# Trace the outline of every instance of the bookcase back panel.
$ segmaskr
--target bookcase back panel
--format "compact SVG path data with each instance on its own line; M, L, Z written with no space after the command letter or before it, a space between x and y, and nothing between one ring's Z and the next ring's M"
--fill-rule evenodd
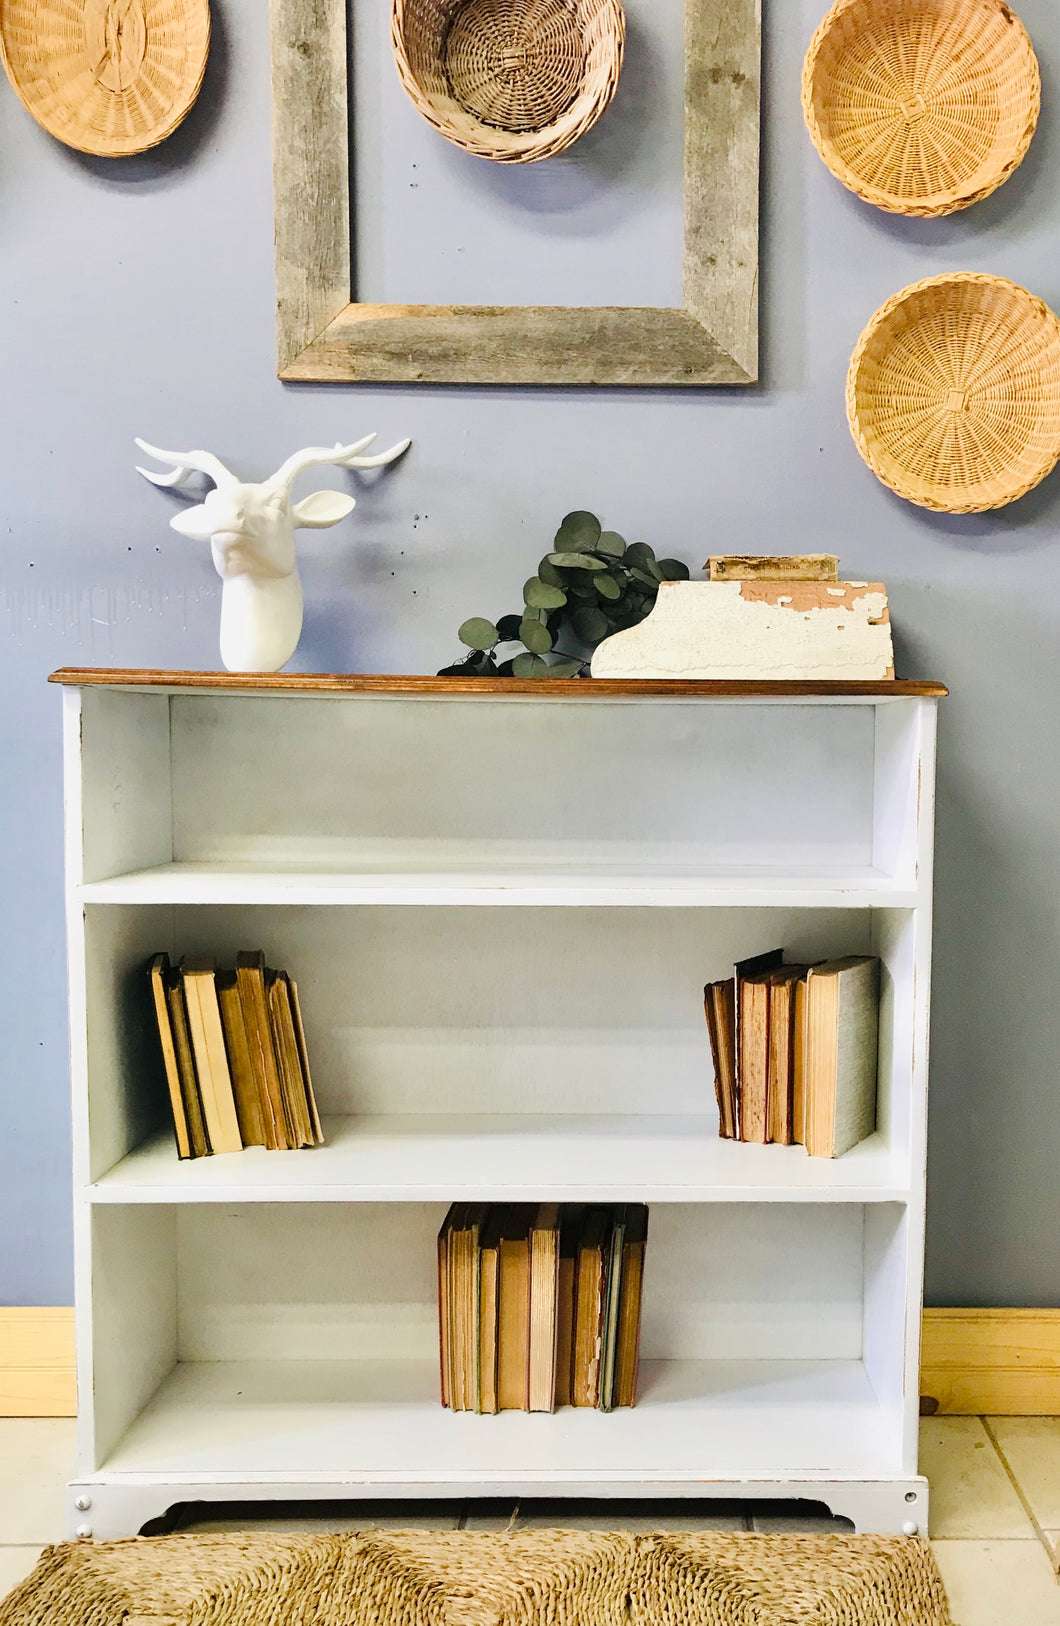
M686 868L691 872L728 865L848 868L873 862L875 713L871 706L562 702L339 698L172 696L173 855L177 860L348 867L385 870L506 866Z
M872 950L871 911L806 909L520 909L516 915L470 908L215 907L173 909L173 952L213 953L230 965L237 950L262 947L270 963L288 969L298 982L319 1104L325 1113L715 1113L712 1064L703 1012L703 983L731 974L734 959L783 945L792 961Z
M178 1355L182 1361L301 1360L436 1361L437 1345L435 1241L445 1204L211 1206L179 1209L177 1217ZM865 1212L861 1204L824 1205L654 1205L651 1210L643 1306L642 1355L648 1361L861 1360L866 1296Z

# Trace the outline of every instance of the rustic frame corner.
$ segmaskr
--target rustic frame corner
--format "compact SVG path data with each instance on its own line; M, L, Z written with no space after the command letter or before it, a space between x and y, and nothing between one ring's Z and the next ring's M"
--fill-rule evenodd
M278 377L289 382L648 386L748 385L758 377L758 256L761 0L685 0L684 306L678 309L620 307L379 305L351 302L352 269L349 170L349 103L345 0L270 0L272 67Z

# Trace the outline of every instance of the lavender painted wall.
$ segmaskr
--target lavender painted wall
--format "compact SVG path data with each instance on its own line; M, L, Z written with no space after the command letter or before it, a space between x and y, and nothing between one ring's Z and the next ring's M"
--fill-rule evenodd
M962 521L928 516L889 496L857 458L843 420L847 358L866 319L898 287L943 269L986 269L1014 277L1060 308L1060 131L1053 112L1060 83L1060 15L1050 0L1023 0L1020 10L1042 57L1046 106L1037 140L1017 177L979 208L937 223L901 222L867 210L831 180L804 137L798 105L800 61L825 0L766 0L761 386L736 393L284 388L274 379L267 33L261 0L215 0L215 47L201 104L178 135L152 157L119 163L82 159L51 142L0 86L0 285L3 374L0 738L5 783L0 816L0 1303L66 1303L71 1296L58 696L43 680L57 664L214 666L219 587L206 553L167 529L172 501L132 475L134 433L164 445L206 444L247 474L264 474L296 445L379 430L384 444L411 433L415 449L394 476L361 483L355 517L334 531L302 534L308 612L298 668L431 671L458 652L453 630L466 614L506 611L564 511L589 505L614 527L698 566L710 550L837 550L848 572L888 582L902 675L943 677L954 692L942 709L929 1225L929 1299L939 1304L1059 1304L1060 1030L1060 783L1056 722L1060 635L1060 475L1009 511ZM478 189L443 209L445 242L420 229L440 210L412 206L422 132L371 53L357 65L363 114L357 179L366 233L359 260L364 287L441 289L464 254L494 286L531 276L542 297L563 304L592 283L601 302L626 286L667 298L672 209L646 142L672 140L672 116L648 94L663 65L667 12L631 3L635 51L609 124L550 171L502 181L433 149L430 186ZM562 275L539 249L550 236L561 243Z

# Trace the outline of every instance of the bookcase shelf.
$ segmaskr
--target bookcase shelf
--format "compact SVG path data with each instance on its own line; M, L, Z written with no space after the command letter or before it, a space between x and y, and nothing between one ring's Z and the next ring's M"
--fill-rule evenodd
M576 1486L576 1494L636 1494L641 1481L669 1489L703 1470L702 1440L710 1437L712 1469L720 1475L767 1479L792 1474L807 1478L884 1476L900 1469L892 1431L863 1365L857 1361L644 1361L637 1407L610 1414L569 1407L554 1415L502 1412L498 1421L442 1409L438 1401L435 1362L250 1361L183 1363L172 1372L105 1464L109 1474L225 1479L230 1475L283 1483L306 1478L347 1486L352 1480L373 1496L386 1487L429 1485L433 1495L489 1494L499 1484L540 1496ZM354 1441L358 1465L350 1471Z
M166 864L84 884L78 889L82 903L199 905L206 904L341 905L564 907L751 907L800 905L820 908L915 907L919 889L869 865L830 870L824 864L800 874L767 864L681 873L673 865L656 869L607 863L584 855L530 855L488 868L471 869L466 855L436 851L389 855L389 868L364 866L331 871L277 864L267 868L232 862ZM409 868L397 867L402 857Z
M918 1333L922 1270L936 685L494 684L406 678L228 679L222 674L63 673L80 1414L71 1526L127 1535L177 1501L350 1496L814 1496L867 1530L926 1529L927 1487L917 1472ZM454 1416L438 1404L433 1236L449 1203L459 1199L645 1201L653 1204L645 1280L642 1389L633 1411ZM719 1141L701 989L739 957L784 943L794 958L873 952L883 968L877 1133L841 1160ZM257 947L298 976L327 1145L305 1152L248 1151L183 1163L175 1155L143 973L151 953L221 955Z
M273 1154L261 1148L186 1162L174 1158L172 1131L164 1128L132 1151L89 1188L94 1203L533 1201L654 1202L906 1202L912 1193L907 1162L877 1133L839 1160L810 1159L801 1147L744 1146L718 1139L716 1115L657 1116L521 1115L450 1114L430 1116L324 1117L324 1148Z

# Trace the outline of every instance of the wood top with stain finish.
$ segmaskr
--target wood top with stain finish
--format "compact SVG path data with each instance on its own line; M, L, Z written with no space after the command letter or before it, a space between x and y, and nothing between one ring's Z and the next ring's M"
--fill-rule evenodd
M511 678L440 677L398 674L244 673L136 669L62 668L51 674L48 681L70 687L99 686L292 694L310 692L398 695L484 695L585 700L624 697L694 698L943 698L950 692L942 683L923 680L844 681L613 679L522 680Z

